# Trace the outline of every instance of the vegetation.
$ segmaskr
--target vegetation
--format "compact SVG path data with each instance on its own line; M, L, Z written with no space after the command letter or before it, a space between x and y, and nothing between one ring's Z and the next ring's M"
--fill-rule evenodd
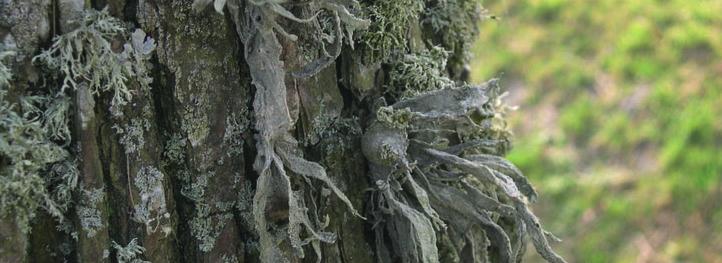
M520 111L510 115L509 122L516 132L514 147L508 156L539 188L543 198L537 209L543 221L550 222L550 229L564 239L561 254L575 262L719 262L722 242L718 234L722 229L722 212L719 201L722 196L722 121L719 117L722 113L722 41L719 30L722 26L722 3L718 1L643 1L521 0L488 0L483 3L499 20L482 23L480 39L474 47L473 78L478 81L493 75L502 76L502 82L511 89L513 103L520 105Z

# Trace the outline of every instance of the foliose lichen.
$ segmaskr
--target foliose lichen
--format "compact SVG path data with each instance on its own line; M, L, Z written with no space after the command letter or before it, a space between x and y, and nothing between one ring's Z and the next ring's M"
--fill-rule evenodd
M185 157L186 138L179 133L175 133L170 135L164 146L164 150L163 154L167 159L169 161L174 164L181 164Z
M98 230L104 227L102 218L101 217L101 209L103 208L98 207L101 202L105 197L105 192L103 188L91 189L88 190L81 187L81 199L79 204L77 205L76 212L79 219L82 231L84 231L89 238L95 236Z
M156 231L160 228L167 236L171 230L170 227L163 225L163 221L168 221L170 216L166 206L166 199L163 186L164 174L156 168L149 166L145 166L140 169L135 176L134 180L134 184L138 191L140 196L134 207L133 220L146 225L146 232L150 234Z
M120 134L120 138L119 142L124 146L126 154L130 154L135 153L142 149L145 144L145 139L144 132L149 131L151 126L150 121L145 118L135 118L130 120L130 122L128 125L124 125L116 123L112 128L115 130L116 134Z

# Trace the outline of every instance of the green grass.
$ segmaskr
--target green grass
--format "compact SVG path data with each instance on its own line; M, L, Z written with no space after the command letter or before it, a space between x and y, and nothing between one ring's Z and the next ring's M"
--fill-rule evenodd
M522 94L515 102L522 107L510 117L516 135L515 146L508 157L534 181L541 193L541 201L535 208L552 231L566 240L557 246L570 262L626 262L639 260L647 262L722 262L722 238L716 236L722 226L722 125L722 1L644 0L635 1L613 0L484 0L483 5L500 19L483 21L479 39L474 47L473 80L477 82L499 75L512 92ZM540 118L549 109L553 109L551 117ZM532 262L541 260L531 255Z

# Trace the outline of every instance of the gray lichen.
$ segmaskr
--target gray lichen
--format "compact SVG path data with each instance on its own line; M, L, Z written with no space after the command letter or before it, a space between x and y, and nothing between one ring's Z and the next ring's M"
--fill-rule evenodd
M449 233L463 238L456 242L446 242L443 248L450 257L459 257L466 244L483 243L486 237L497 247L496 251L491 251L492 261L509 262L517 261L520 256L523 239L516 239L513 244L506 231L494 218L502 217L516 223L515 234L527 234L539 253L549 262L565 262L552 251L547 241L548 236L527 206L527 201L536 199L536 193L527 180L511 163L498 156L488 154L483 146L495 149L506 141L500 138L510 134L494 132L489 136L467 136L466 133L483 134L495 128L489 122L498 117L504 107L498 100L498 87L494 79L481 87L465 86L443 89L403 99L391 106L379 108L377 119L366 132L363 140L363 152L370 162L371 179L376 182L376 192L373 199L378 258L379 262L391 262L395 260L406 262L439 262L439 248L436 244L437 237ZM487 247L477 247L470 257L465 260L478 261L481 255L487 255ZM472 226L481 226L483 236L469 235L466 230ZM490 154L503 154L493 150Z
M308 64L300 71L292 75L303 78L312 76L332 63L340 54L344 36L351 42L353 31L367 27L370 23L353 15L349 10L360 5L355 1L326 1L310 2L309 8L313 16L305 19L297 17L282 5L285 1L248 1L244 3L237 1L215 1L216 10L220 12L223 2L230 12L245 48L245 55L256 90L256 96L253 103L256 123L255 128L259 133L256 138L258 152L254 167L259 176L253 203L253 212L256 228L261 246L261 260L265 262L286 262L292 254L298 257L304 257L302 246L311 243L321 260L319 241L334 242L327 234L321 234L322 225L318 222L311 222L309 214L318 219L315 211L309 211L302 202L303 191L293 191L289 176L290 172L319 180L328 186L351 210L353 214L360 216L352 206L349 200L333 183L319 164L305 160L299 153L297 141L291 136L292 121L286 100L285 69L280 59L282 48L277 37L276 32L293 41L298 37L289 33L277 22L280 18L299 23L314 23L325 24L318 20L319 12L327 12L333 19L333 49L329 51L322 41L321 57ZM282 217L288 218L287 230L282 232L273 219L279 211ZM288 209L286 216L277 207L277 199L286 200ZM206 0L198 0L193 3L196 10L200 10L212 1ZM289 241L293 251L284 251L277 245L285 240ZM310 239L302 239L301 235L314 237ZM317 31L323 33L324 29Z

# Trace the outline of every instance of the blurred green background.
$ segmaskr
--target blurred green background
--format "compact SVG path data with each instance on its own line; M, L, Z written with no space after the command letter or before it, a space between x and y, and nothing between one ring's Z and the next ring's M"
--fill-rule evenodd
M515 135L514 149L508 156L537 186L542 200L533 207L548 229L565 241L553 246L571 262L722 262L722 134L722 1L682 0L483 0L483 6L496 18L481 22L479 39L474 47L473 80L479 82L498 75L510 93L507 102L520 108L508 116ZM529 252L528 262L541 262L536 253Z

